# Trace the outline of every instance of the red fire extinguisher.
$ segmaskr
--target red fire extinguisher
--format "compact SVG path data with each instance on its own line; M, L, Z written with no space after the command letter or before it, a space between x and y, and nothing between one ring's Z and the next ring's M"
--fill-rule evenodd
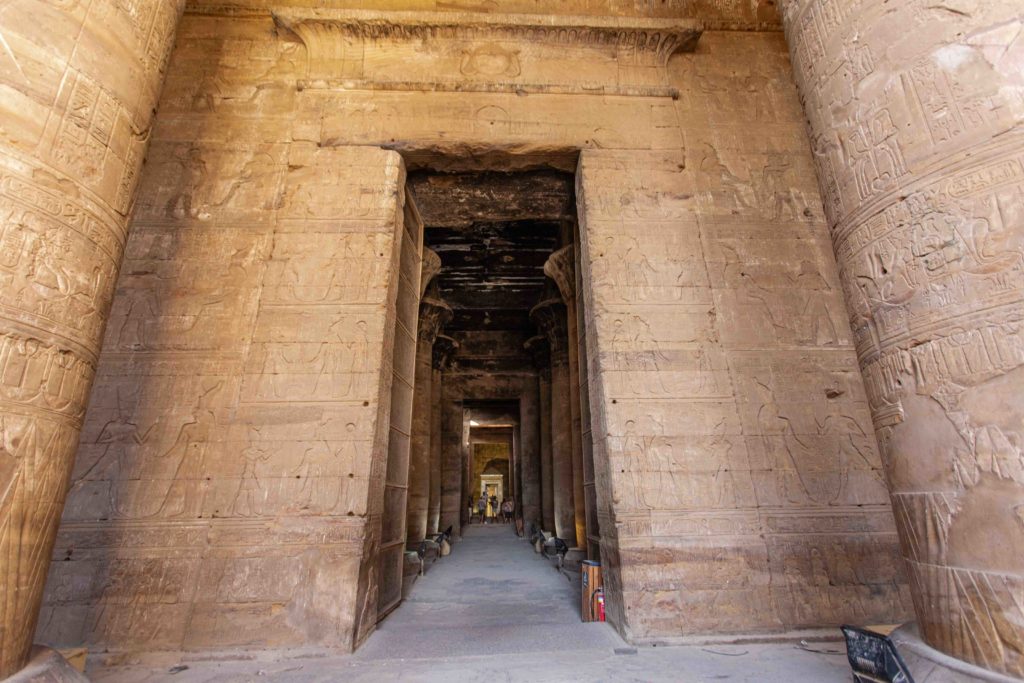
M595 597L597 604L597 620L601 622L605 622L605 601L603 592L603 588L598 588L595 592Z

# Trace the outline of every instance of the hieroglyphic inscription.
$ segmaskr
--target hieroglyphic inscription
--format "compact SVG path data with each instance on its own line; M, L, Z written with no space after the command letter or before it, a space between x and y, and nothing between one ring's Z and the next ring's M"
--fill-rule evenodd
M0 83L11 96L4 117L5 140L0 151L0 424L0 483L0 580L7 599L0 616L0 677L15 673L27 660L74 454L125 243L126 224L149 127L183 2L130 3L101 0L90 3L7 2L0 14L0 33L6 50ZM102 34L124 27L143 31L146 39L136 44L113 41Z
M1020 386L1024 356L1020 333L1024 315L1024 162L1020 121L1024 91L1020 81L1020 9L1011 2L995 2L946 17L924 2L906 2L893 13L883 3L862 1L850 12L827 0L797 0L785 3L784 14L798 81L806 107L855 339L909 569L914 602L925 640L945 653L1014 677L1024 674L1020 645L1024 615L1019 599L1010 597L1024 574L1024 535L1017 510L1024 488Z

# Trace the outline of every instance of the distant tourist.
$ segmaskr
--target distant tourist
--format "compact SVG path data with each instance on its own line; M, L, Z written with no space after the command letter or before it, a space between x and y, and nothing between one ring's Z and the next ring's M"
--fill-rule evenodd
M480 523L485 523L485 515L488 504L487 499L485 495L481 495L477 502L477 506Z
M502 504L501 508L503 515L504 519L504 523L507 524L511 522L513 517L514 507L514 502L510 499L506 499Z

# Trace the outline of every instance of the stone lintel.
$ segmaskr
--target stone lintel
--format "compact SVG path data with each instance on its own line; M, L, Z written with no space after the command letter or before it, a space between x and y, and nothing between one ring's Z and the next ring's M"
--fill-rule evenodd
M553 46L590 49L615 49L616 56L627 55L636 62L648 65L665 66L672 55L678 52L693 52L701 34L701 23L695 20L512 14L486 14L459 12L387 12L363 10L289 8L273 10L272 15L276 24L295 33L306 45L312 59L333 57L353 40L378 41L466 41L482 43L508 42L545 44Z

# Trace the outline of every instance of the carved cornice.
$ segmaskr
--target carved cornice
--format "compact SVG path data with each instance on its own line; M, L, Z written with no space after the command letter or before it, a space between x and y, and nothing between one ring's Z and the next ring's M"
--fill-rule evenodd
M458 341L448 335L439 334L434 341L433 350L433 367L438 370L444 371L449 367L452 360L460 345Z
M543 269L544 273L556 283L563 299L567 304L575 300L575 257L572 245L567 245L552 254L545 263Z
M550 350L551 363L557 365L568 361L568 336L566 307L562 300L557 298L543 300L530 310L530 318L547 339Z
M511 15L452 12L380 12L374 11L288 8L271 11L276 24L294 33L306 44L312 59L334 60L346 50L346 43L356 40L377 41L420 41L527 42L574 48L613 49L619 54L627 53L634 59L649 64L664 66L671 55L683 51L693 51L701 33L700 23L694 20L681 20L519 14Z
M418 327L418 338L420 343L426 346L433 345L440 331L453 317L453 310L442 300L426 296L421 302L420 307Z
M440 273L442 266L440 257L434 250L424 247L422 259L420 291L421 300L425 295L428 287L432 280Z

